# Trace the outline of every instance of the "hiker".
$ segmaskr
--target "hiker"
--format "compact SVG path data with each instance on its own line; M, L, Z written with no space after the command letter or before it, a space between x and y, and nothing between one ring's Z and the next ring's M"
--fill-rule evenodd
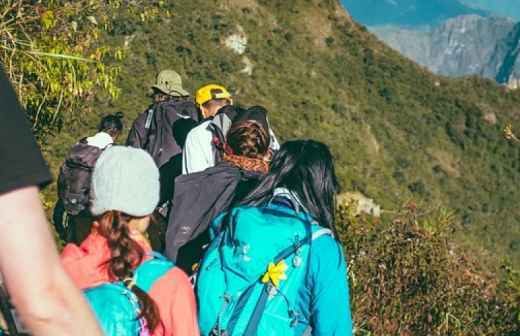
M98 126L98 132L94 136L83 138L71 148L65 162L60 169L58 181L58 200L53 213L54 224L57 232L63 241L81 243L86 236L90 231L90 225L92 221L92 217L89 211L90 186L92 171L97 160L103 151L114 143L120 135L123 129L123 124L122 122L123 114L120 112L103 117ZM63 224L63 215L65 212L67 216L67 230Z
M256 186L260 178L268 173L271 154L269 147L270 140L268 130L266 109L260 107L254 107L240 112L240 118L234 122L228 132L222 161L202 172L179 176L176 180L175 193L166 236L166 252L168 257L190 275L193 265L199 262L202 257L203 247L209 243L209 237L208 228L211 221L219 214L228 210L232 205L236 204Z
M219 110L226 106L233 105L233 100L231 95L225 87L215 84L210 84L201 87L196 91L195 102L204 121L188 133L182 161L182 173L185 174L199 172L215 165L216 157L217 153L213 143L213 139L216 132L220 132L222 137L225 137L225 131L218 127L213 121L213 119ZM226 127L228 128L232 120L226 119L227 123Z
M0 273L7 291L11 297L12 301L24 324L34 336L67 336L71 335L98 336L102 335L94 317L83 297L66 274L59 260L56 246L39 197L39 187L48 184L52 178L31 131L31 127L16 97L15 92L0 65L0 142L0 218Z
M218 143L224 143L227 132L236 115L236 111L229 107L234 104L232 96L226 88L220 85L212 84L201 87L196 93L195 101L200 110L202 116L205 120L191 131L188 135L186 141L186 145L183 153L182 174L190 174L202 171L213 166L222 159L219 151L217 147ZM276 151L279 147L276 137L269 127L270 141L270 148Z
M299 140L285 143L275 155L271 163L270 171L253 191L245 197L240 206L218 217L211 225L215 232L222 230L212 242L205 254L198 275L196 290L199 307L199 325L202 335L340 335L345 336L352 335L352 331L346 263L334 229L334 196L338 189L331 153L326 145L310 140Z
M167 213L169 207L165 203L173 197L174 178L182 173L182 149L188 132L196 126L199 119L198 110L191 100L187 91L183 88L182 79L178 73L172 70L163 70L158 75L156 84L152 85L152 103L134 122L128 136L126 145L146 150L153 158L160 171L161 181L161 195L159 204L163 215Z
M80 246L73 244L66 245L62 253L62 261L67 271L79 288L83 289L86 297L107 335L144 335L189 336L198 335L195 298L187 275L161 255L152 251L145 234L150 221L150 217L159 200L159 172L151 156L143 150L130 147L114 146L102 153L96 164L92 178L92 193L91 212L95 217L91 233Z

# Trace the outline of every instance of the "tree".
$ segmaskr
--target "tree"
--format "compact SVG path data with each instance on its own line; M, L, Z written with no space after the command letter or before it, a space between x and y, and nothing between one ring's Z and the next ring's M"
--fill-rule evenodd
M16 88L19 98L26 109L36 135L41 140L44 135L60 128L63 124L64 111L74 115L89 103L98 88L114 100L119 94L117 80L120 69L118 63L124 56L124 46L104 43L105 33L110 31L115 20L121 16L133 16L138 23L156 17L157 12L164 6L163 1L83 0L72 1L58 0L8 0L0 2L0 60Z

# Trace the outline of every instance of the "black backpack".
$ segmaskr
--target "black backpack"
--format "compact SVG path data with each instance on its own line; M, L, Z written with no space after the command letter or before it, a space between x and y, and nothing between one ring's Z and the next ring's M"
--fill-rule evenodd
M150 153L159 168L161 167L173 157L181 153L182 149L183 143L188 132L195 126L198 119L198 110L192 102L187 100L170 100L153 105L139 117L139 122L134 123L133 127L136 128L136 132L143 135L143 139L141 139L140 147ZM129 140L126 144L133 145L129 135Z
M96 162L104 149L89 145L86 139L83 139L72 147L65 162L61 168L58 180L58 194L63 203L66 212L70 215L77 215L84 210L88 210L89 204L91 176Z

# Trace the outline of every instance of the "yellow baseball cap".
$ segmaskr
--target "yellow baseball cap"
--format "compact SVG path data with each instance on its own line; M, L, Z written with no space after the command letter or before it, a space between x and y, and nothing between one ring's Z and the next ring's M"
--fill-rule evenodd
M220 85L214 84L211 84L200 87L197 91L195 97L195 101L198 106L201 106L209 101L216 99L231 99L232 97L228 90L224 87Z

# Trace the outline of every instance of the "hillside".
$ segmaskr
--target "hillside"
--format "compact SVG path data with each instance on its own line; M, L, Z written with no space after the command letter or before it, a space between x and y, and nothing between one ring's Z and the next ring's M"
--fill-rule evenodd
M216 81L231 87L239 104L264 104L270 111L276 133L283 139L313 137L328 143L333 151L344 191L360 192L382 206L382 217L355 216L355 204L350 204L346 193L338 197L338 238L344 247L348 264L356 335L519 335L520 272L507 261L507 256L520 266L518 191L520 147L503 139L503 127L510 122L518 129L520 93L508 91L489 80L470 78L454 80L434 75L385 46L347 14L336 0L205 0L153 1L145 0L93 2L89 0L40 2L38 7L31 0L16 0L16 4L0 2L3 24L0 28L1 59L8 69L55 174L72 143L93 132L100 115L123 110L128 125L148 104L147 92L160 68L176 68L185 78L190 91L205 83ZM49 211L55 199L55 184L43 192L43 201Z
M506 92L491 82L474 78L451 80L435 76L385 46L350 18L337 1L275 1L233 0L223 1L211 12L202 10L206 1L177 1L167 6L173 15L147 27L120 17L108 39L111 43L122 44L126 41L129 55L124 61L120 82L122 93L118 100L110 102L101 92L87 114L77 116L59 136L47 139L46 154L55 172L70 145L80 137L88 134L100 115L119 110L126 114L128 123L148 105L147 91L157 72L166 67L177 69L186 79L188 88L193 89L204 83L215 81L225 83L234 91L240 104L263 104L269 109L276 132L284 139L311 137L327 142L333 149L344 190L358 191L373 199L390 213L411 199L431 205L442 204L455 210L465 226L457 235L476 249L486 249L493 256L510 256L520 265L520 211L516 205L520 192L516 185L520 180L520 148L503 140L502 129L511 120L518 126L520 93ZM247 46L241 55L226 47L224 41L231 35L241 36ZM46 194L53 198L54 190L49 188Z

